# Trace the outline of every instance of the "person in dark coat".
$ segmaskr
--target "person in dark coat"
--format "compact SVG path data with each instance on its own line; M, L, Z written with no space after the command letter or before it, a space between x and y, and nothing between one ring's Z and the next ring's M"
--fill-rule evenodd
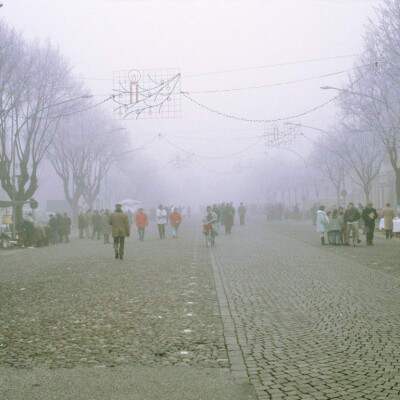
M110 243L109 240L110 230L110 226L108 222L109 216L109 211L107 208L104 212L104 210L99 211L102 219L102 233L104 236L104 244L106 244Z
M358 222L361 217L359 211L355 208L353 203L349 203L347 208L344 214L344 222L346 226L345 237L345 245L349 245L349 241L350 233L354 226L355 237L358 243L362 242L361 241L359 237L359 233Z
M125 237L130 237L130 225L128 216L123 212L121 204L116 204L114 212L110 214L109 219L109 225L111 225L112 231L112 235L114 243L115 257L116 259L120 258L123 261L124 251L124 247Z
M227 234L231 234L231 230L233 225L234 219L234 214L235 214L234 210L231 205L231 203L227 203L225 208L224 208L222 217L223 223L223 224L225 227L225 233Z
M85 219L83 212L80 212L79 216L78 217L78 223L79 235L79 239L83 239L83 233L86 226Z
M367 245L373 245L374 232L375 228L375 220L379 217L376 211L377 210L372 207L373 203L368 203L366 208L363 210L362 214L362 218L365 224L366 232L366 237Z
M60 213L56 213L57 226L59 242L61 243L63 242L64 234L65 229L64 222L62 215Z
M69 237L71 226L72 221L71 220L67 214L68 213L64 213L63 216L64 232L65 242L68 243L70 242Z
M50 214L49 219L49 226L51 234L51 243L53 244L57 244L59 243L58 230L58 223L57 219L52 215L54 214Z
M100 235L102 231L102 218L97 210L95 210L92 218L93 224L93 234L92 239L94 239L96 235L96 240L100 240Z

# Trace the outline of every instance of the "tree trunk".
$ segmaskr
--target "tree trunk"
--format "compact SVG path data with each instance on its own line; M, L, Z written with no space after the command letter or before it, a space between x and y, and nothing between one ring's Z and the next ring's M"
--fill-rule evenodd
M396 195L397 205L397 209L396 214L400 208L400 168L396 168L395 171L395 179Z
M17 232L20 228L20 226L23 220L23 204L16 204L14 207L14 217L13 221L15 225Z

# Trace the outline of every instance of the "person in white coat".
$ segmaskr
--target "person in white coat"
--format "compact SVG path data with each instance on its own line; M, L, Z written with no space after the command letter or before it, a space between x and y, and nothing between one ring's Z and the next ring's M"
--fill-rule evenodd
M320 235L321 239L321 245L325 245L325 238L329 229L329 221L325 212L325 206L322 205L317 212L316 225L317 231Z
M156 213L156 221L158 225L158 227L160 239L165 239L165 226L167 223L167 212L164 208L163 205L160 205Z

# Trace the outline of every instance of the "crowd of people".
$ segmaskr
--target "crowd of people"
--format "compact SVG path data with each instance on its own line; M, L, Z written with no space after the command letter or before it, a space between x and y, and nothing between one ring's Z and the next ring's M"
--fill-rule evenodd
M56 213L54 217L53 213L49 215L49 220L48 224L50 231L50 241L52 244L65 243L69 243L69 237L71 230L71 224L72 222L70 217L66 213L60 214L62 213Z
M314 221L321 239L321 245L329 244L330 245L343 245L348 246L350 241L350 234L352 235L353 243L361 243L359 231L361 227L366 236L366 244L370 246L374 244L375 223L378 218L378 214L371 201L364 207L360 204L356 208L351 201L345 211L343 207L339 207L332 210L325 210L325 206L321 205L316 213ZM393 219L395 214L393 209L388 202L382 212L384 220L384 227L386 234L386 239L393 238Z

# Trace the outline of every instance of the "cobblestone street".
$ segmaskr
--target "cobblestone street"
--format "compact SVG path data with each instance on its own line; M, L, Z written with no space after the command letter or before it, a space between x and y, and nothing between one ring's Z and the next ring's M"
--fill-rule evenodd
M234 225L232 235L219 234L215 248L206 249L200 223L191 222L182 226L179 239L158 240L154 225L147 230L145 242L138 242L136 231L127 241L124 261L114 259L111 245L97 241L73 239L70 244L0 253L0 366L7 374L41 370L54 371L55 376L66 368L78 371L141 368L152 368L155 373L181 367L198 375L205 371L216 379L229 382L234 378L239 385L249 379L260 399L394 399L400 398L400 336L399 285L400 281L399 240L386 241L378 234L373 248L362 245L356 248L320 246L317 234L309 223L267 223L262 219L243 226ZM179 395L177 399L236 399L254 398L251 390L236 389L218 397L194 397ZM6 391L8 399L23 398ZM136 396L119 398L153 398Z
M305 223L285 224L260 222L256 225L237 227L232 237L221 236L214 253L214 267L220 274L230 313L226 323L234 326L236 338L230 348L233 352L233 363L238 369L248 374L257 391L259 399L392 399L400 399L400 381L399 254L399 240L387 241L377 234L375 248L365 247L365 242L357 248L318 245L318 238L314 228ZM378 260L391 260L385 267Z

